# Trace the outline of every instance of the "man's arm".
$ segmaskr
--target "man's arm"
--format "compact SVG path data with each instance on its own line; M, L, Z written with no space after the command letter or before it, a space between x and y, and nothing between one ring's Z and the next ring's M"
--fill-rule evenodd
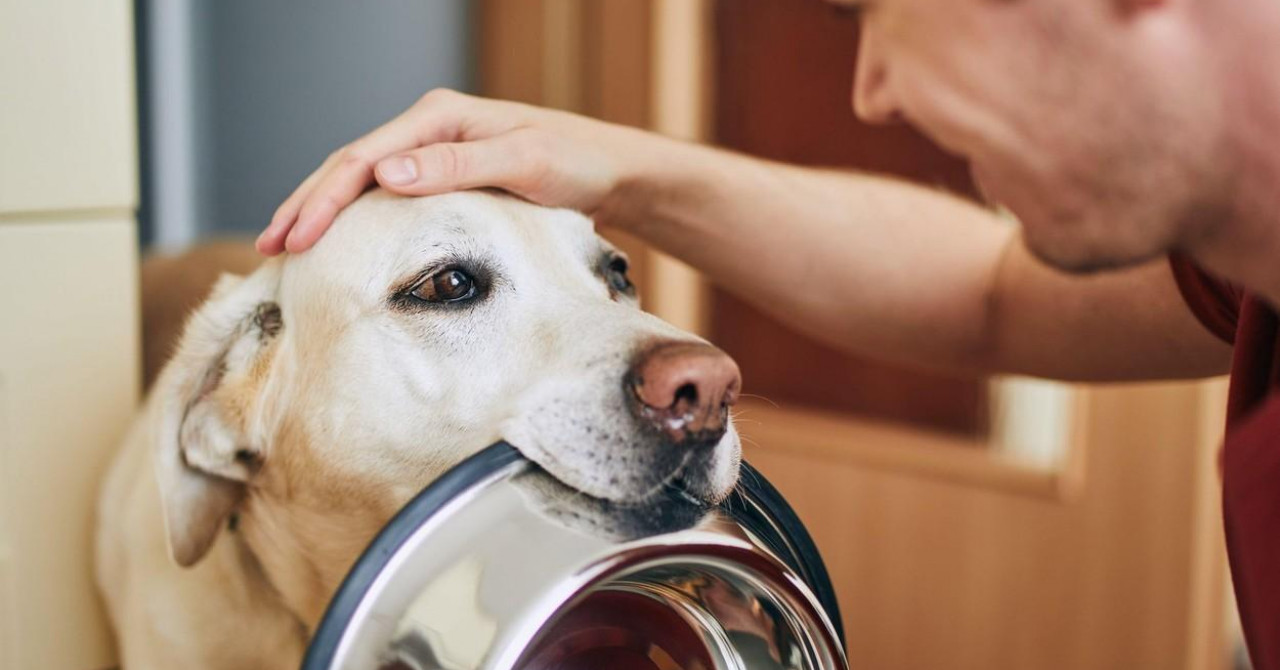
M598 218L631 231L705 272L712 280L779 319L830 344L878 358L931 368L988 373L1017 373L1068 380L1129 380L1198 377L1226 373L1231 348L1207 331L1185 305L1164 259L1131 270L1076 277L1047 267L1028 252L1015 226L989 211L947 194L882 177L784 165L666 140L676 146L605 200Z
M934 368L980 372L1011 372L1074 380L1107 380L1197 377L1226 372L1230 349L1207 332L1183 305L1166 263L1084 278L1057 273L1030 257L1015 229L980 207L941 193L889 179L771 163L560 112L435 90L393 121L334 153L282 204L258 244L265 253L303 252L325 231L335 215L374 182L393 192L418 195L484 186L499 187L539 204L577 208L603 222L635 233L705 272L712 280L795 327L837 346L883 359Z

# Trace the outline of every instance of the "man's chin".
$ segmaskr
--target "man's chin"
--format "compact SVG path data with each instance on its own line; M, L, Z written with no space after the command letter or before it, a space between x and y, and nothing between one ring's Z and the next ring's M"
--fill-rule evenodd
M1068 274L1079 276L1087 276L1123 270L1141 265L1160 256L1162 252L1126 253L1119 249L1087 241L1066 239L1044 240L1037 237L1024 228L1023 237L1025 245L1033 257L1048 266Z
M971 160L969 164L970 176L981 199L990 205L1000 210L1008 210L1007 206L1003 203L996 193L996 188L989 173L976 161Z

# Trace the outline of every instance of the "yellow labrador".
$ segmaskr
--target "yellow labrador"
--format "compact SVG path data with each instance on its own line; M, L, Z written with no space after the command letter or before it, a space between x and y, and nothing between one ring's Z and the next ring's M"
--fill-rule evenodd
M708 501L722 499L736 482L741 448L727 412L740 388L737 366L717 349L639 310L623 256L594 233L587 217L479 191L405 200L374 191L347 209L317 248L301 256L273 259L245 278L224 277L189 322L173 360L164 368L107 477L100 500L97 563L99 581L118 637L123 668L295 668L332 594L363 547L400 506L447 468L497 439L507 439L562 482L597 498L638 501L667 485Z

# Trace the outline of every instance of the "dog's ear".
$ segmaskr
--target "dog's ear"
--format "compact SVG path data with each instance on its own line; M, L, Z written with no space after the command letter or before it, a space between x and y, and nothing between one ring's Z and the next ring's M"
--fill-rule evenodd
M270 263L245 279L223 275L206 303L191 316L174 355L154 389L160 405L154 428L155 464L170 551L180 566L191 566L203 557L245 494L246 484L262 465L264 444L256 443L247 423L277 338L284 325L276 298L279 282L278 263Z

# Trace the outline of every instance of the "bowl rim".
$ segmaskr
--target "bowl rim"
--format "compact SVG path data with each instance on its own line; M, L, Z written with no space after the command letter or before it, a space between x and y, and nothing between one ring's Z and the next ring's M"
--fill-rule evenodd
M420 527L463 493L506 468L522 463L530 467L537 467L508 442L500 440L465 459L429 484L394 515L364 550L338 587L309 643L301 666L302 670L324 670L331 667L350 621L386 566ZM806 583L826 613L843 649L847 645L842 618L828 572L814 542L798 516L772 484L744 459L737 486L719 507L749 531Z

